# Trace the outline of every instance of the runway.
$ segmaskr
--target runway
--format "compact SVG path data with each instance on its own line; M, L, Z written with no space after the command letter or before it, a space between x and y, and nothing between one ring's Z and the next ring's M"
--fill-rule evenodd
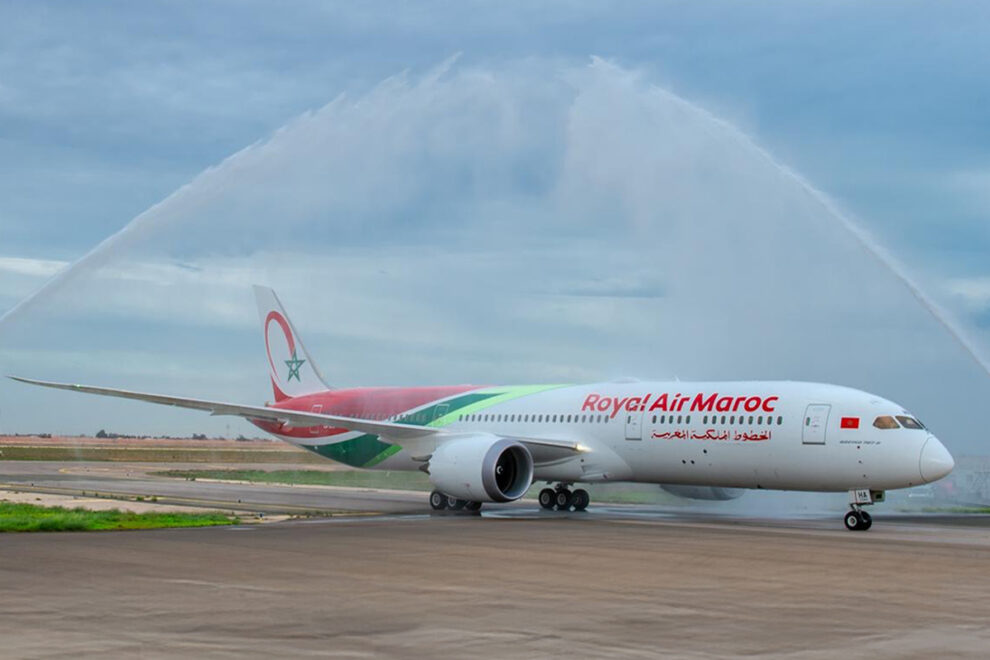
M229 499L237 493L247 509L258 504L336 510L338 517L226 528L108 533L0 535L0 612L5 656L36 658L109 655L228 657L309 656L332 657L718 657L748 655L778 658L983 657L990 643L990 530L985 521L965 527L951 517L914 517L878 514L870 533L848 533L833 515L761 518L634 506L598 506L585 515L538 512L531 503L492 510L484 516L432 516L426 513L425 494L175 481L175 498ZM29 488L99 486L140 492L157 480L136 474L134 479L61 472L43 464L4 463L4 480ZM343 504L366 499L364 514L376 508L380 515L352 518L342 515Z

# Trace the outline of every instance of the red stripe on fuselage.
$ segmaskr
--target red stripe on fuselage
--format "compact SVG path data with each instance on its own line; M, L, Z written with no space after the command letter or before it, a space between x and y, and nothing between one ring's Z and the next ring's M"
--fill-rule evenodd
M479 389L485 386L464 385L460 386L416 387L372 387L325 391L284 400L273 404L272 408L312 412L315 406L321 406L319 413L378 420L398 415L436 401ZM255 424L266 431L284 436L301 438L324 437L345 433L347 429L335 428L323 428L315 435L311 433L310 427L284 427L280 424L256 420Z

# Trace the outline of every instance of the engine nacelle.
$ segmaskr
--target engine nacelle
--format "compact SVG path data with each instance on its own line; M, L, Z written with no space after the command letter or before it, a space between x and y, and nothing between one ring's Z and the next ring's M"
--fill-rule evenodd
M704 486L682 485L668 485L660 484L662 490L679 497L698 500L714 500L721 501L734 499L743 495L745 489Z
M431 456L428 467L431 482L437 489L450 496L475 502L507 502L519 499L526 493L532 483L534 470L533 458L527 448L517 441L489 436L480 435L451 440L439 446Z

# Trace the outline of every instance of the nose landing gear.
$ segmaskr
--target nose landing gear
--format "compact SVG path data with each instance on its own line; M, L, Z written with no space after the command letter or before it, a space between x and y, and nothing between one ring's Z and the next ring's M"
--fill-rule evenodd
M867 531L872 525L872 516L861 508L872 503L884 501L885 497L884 491L872 491L868 489L856 489L849 491L849 496L850 510L844 517L844 523L846 528L851 531Z
M561 483L554 488L545 488L540 491L538 499L541 507L548 510L556 509L561 511L565 511L571 509L575 511L584 511L590 503L590 496L586 490L582 489L577 489L572 492L568 489L566 484Z
M869 513L860 509L852 509L844 516L844 523L847 529L851 531L867 531L872 525L872 518Z

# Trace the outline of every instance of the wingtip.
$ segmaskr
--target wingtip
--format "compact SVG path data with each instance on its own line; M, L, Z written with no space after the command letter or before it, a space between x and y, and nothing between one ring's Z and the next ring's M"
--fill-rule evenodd
M57 384L49 382L33 379L12 375L7 375L8 378L15 381L23 383L28 384L43 386L52 386Z

